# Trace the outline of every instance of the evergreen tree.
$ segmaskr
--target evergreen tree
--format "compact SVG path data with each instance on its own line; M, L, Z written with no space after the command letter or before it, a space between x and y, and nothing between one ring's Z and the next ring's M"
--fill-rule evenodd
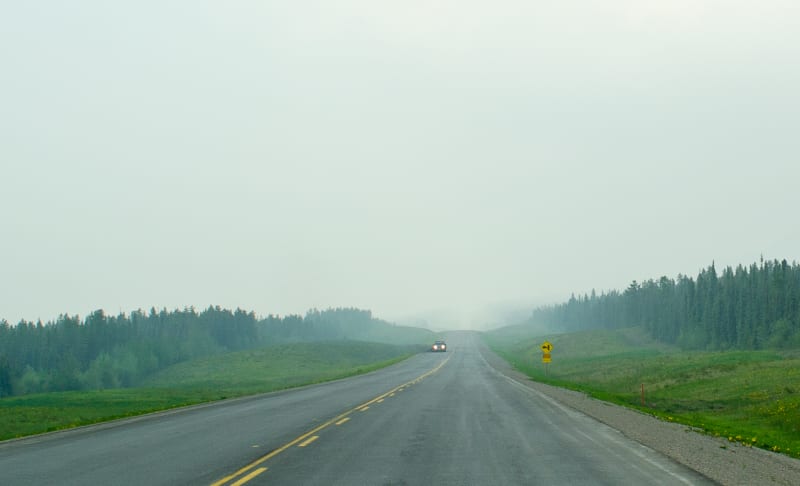
M12 392L11 371L10 364L6 356L0 354L0 398L6 396L10 396Z

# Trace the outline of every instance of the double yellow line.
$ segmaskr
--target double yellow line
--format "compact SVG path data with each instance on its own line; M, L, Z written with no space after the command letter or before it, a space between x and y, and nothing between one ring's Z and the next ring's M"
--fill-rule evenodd
M256 460L232 474L215 482L210 486L221 486L240 476L243 476L235 482L228 486L241 486L268 469L265 467L256 468L261 464L294 446L303 443L322 430L334 424L340 424L345 422L349 415L357 411L364 411L371 405L382 400L391 395L421 381L441 369L453 355L451 353L447 358L438 364L437 366L416 378L400 385L370 400L347 411L320 425Z

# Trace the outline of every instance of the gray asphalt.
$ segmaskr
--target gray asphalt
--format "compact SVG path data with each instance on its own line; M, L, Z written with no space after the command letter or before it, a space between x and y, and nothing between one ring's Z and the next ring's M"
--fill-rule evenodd
M596 421L560 404L501 374L488 364L477 334L455 332L448 337L449 353L424 353L399 364L371 374L312 387L222 403L0 444L0 484L18 485L153 484L283 484L324 485L453 484L458 485L545 484L711 484L707 479Z

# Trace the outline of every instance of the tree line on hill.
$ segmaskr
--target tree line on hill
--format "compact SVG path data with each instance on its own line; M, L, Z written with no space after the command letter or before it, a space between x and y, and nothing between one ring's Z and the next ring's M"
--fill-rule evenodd
M16 326L0 319L0 397L39 392L123 387L134 386L147 376L176 363L217 353L241 350L281 343L341 340L345 339L406 344L427 342L429 330L404 328L373 317L370 311L348 308L309 311L306 316L292 315L282 317L271 315L259 320L254 313L238 309L234 311L211 306L199 313L193 308L171 311L154 309L110 316L100 309L81 319L77 316L63 315L48 323L21 321Z
M681 274L675 279L664 277L639 283L634 281L622 292L614 290L597 295L595 291L578 297L574 295L565 303L537 308L530 317L531 322L542 323L569 331L596 328L614 328L642 326L657 340L691 349L724 350L800 347L800 265L782 260L762 260L749 266L726 267L720 275L713 264L699 272L695 279Z

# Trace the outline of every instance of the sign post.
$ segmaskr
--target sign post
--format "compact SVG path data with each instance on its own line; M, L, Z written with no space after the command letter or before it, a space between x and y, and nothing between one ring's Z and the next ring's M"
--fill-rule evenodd
M546 341L541 345L542 355L542 361L544 364L545 370L545 374L548 375L548 366L551 361L551 352L553 348L551 343Z

